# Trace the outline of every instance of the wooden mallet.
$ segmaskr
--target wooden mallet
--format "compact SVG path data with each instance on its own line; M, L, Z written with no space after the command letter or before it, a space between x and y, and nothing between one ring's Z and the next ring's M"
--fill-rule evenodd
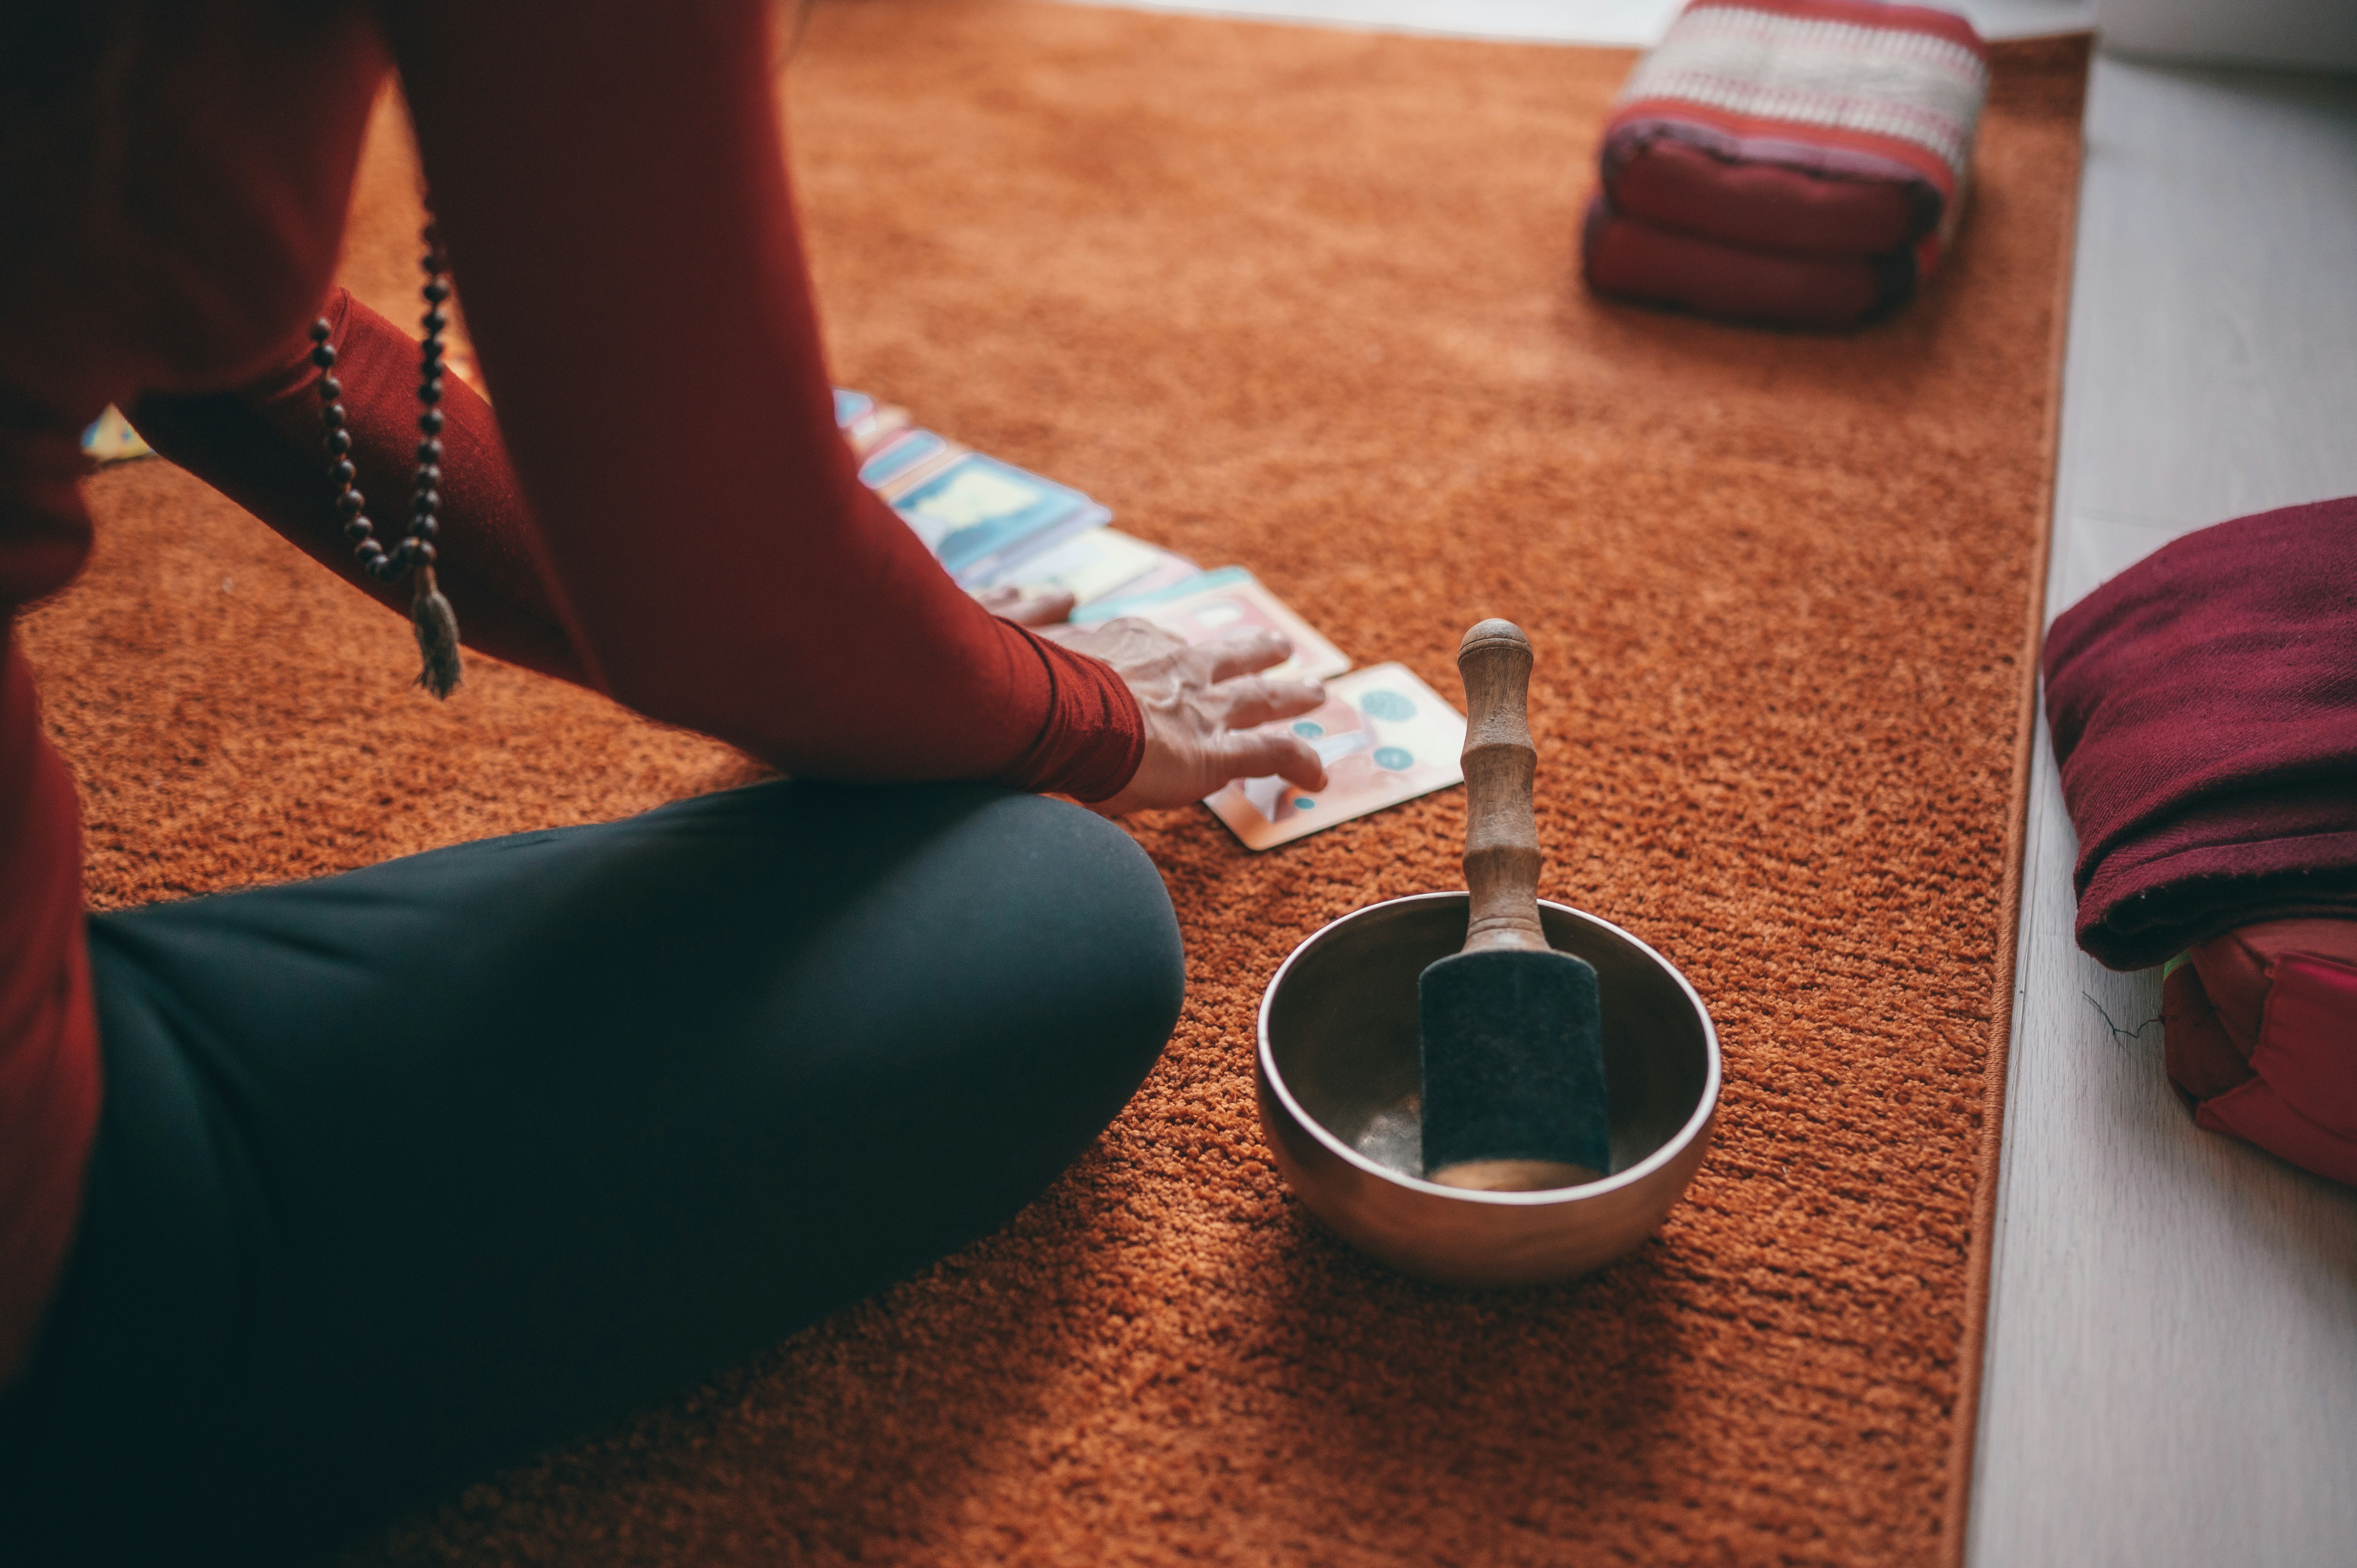
M1598 978L1590 963L1548 946L1535 899L1541 857L1532 809L1536 757L1527 723L1527 684L1534 656L1528 639L1513 623L1492 618L1469 628L1458 654L1469 714L1462 762L1467 793L1466 879L1469 892L1468 934L1462 951L1431 963L1419 976L1423 1157L1426 1179L1448 1186L1487 1190L1543 1190L1592 1182L1609 1172L1609 1137Z

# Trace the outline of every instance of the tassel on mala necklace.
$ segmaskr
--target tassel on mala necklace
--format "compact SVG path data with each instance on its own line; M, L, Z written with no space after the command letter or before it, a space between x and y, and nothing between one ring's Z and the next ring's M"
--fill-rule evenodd
M328 341L332 328L324 317L313 323L311 362L323 372L318 384L332 480L339 487L336 505L361 570L376 582L392 585L414 571L415 576L410 616L424 663L417 682L437 698L446 698L462 679L457 628L451 607L437 589L434 569L440 476L444 353L441 333L449 322L443 306L452 294L437 229L430 220L422 232L425 282L421 291L427 306L422 321L419 432L409 531L389 553L376 538L350 455L352 441L340 399L341 384L331 372L338 355Z

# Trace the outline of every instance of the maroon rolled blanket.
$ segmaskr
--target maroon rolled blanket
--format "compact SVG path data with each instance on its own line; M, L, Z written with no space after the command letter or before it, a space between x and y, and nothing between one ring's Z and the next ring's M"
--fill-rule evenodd
M2357 497L2240 518L2177 540L2058 618L2048 637L2043 662L2050 722L2066 802L2079 834L2077 937L2083 948L2112 969L2155 966L2210 939L2255 922L2318 915L2357 918Z

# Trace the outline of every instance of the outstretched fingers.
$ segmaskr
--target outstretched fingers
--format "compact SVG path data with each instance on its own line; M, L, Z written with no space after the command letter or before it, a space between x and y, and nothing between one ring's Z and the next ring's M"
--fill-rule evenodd
M1289 658L1293 650L1290 639L1276 632L1264 628L1254 628L1231 633L1198 645L1191 652L1205 664L1207 679L1214 684L1273 667Z
M1247 675L1221 682L1213 691L1224 700L1223 722L1230 729L1244 729L1314 711L1325 702L1324 687L1319 682L1306 681L1271 681L1262 677Z
M1327 784L1326 771L1316 751L1303 739L1281 729L1232 730L1224 737L1218 761L1224 779L1254 778L1276 775L1308 791L1322 789Z

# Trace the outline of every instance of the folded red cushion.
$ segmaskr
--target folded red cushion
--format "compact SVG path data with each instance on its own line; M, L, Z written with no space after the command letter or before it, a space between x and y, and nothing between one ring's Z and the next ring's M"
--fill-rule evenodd
M2197 1126L2249 1141L2295 1164L2341 1182L2357 1184L2357 920L2310 918L2259 922L2198 945L2168 973L2164 984L2165 1053L2169 1076L2194 1112Z
M2223 932L2266 919L2357 914L2357 497L2241 518L2181 538L2108 583L2057 619L2047 639L2044 665L2049 717L2066 802L2079 834L2077 936L2085 950L2113 969L2147 968Z
M1883 256L1781 254L1750 251L1648 222L1616 211L1599 196L1591 202L1582 244L1586 281L1598 291L1636 301L1684 308L1731 320L1831 330L1857 326L1888 312L1912 295L1918 280L1914 254L1908 250Z
M1903 301L1931 271L1957 219L1988 74L1985 47L1968 21L1943 10L1864 0L1694 0L1633 73L1604 135L1600 162L1606 221L1589 224L1588 279L1601 290L1705 311L1811 326L1848 326ZM1703 252L1655 240L1654 231L1715 245L1704 286L1691 285ZM1821 281L1795 296L1796 281L1810 274ZM1749 306L1728 311L1718 300L1743 297ZM1862 278L1873 285L1867 305L1857 305ZM1617 252L1599 260L1592 247L1601 241ZM1793 258L1816 260L1813 274Z

